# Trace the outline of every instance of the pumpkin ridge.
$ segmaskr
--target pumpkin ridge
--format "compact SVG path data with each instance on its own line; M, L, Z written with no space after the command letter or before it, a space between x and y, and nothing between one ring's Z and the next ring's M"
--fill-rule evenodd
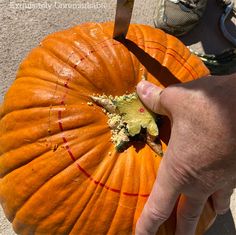
M110 224L108 234L112 234L114 233L113 231L117 229L117 220L119 221L120 214L120 210L125 207L121 205L124 199L124 196L129 196L124 194L121 195L120 193L120 195L117 207ZM132 164L130 163L129 158L133 158L138 156L132 156L134 157L128 156L127 156L125 164L125 169L123 173L123 177L121 185L122 185L121 191L125 192L123 188L126 187L125 181L127 176L127 171L129 175L129 173L131 166L136 163L135 162ZM129 213L129 217L133 219L136 211L137 204L139 199L139 194L140 186L138 190L137 197L136 194L133 202L132 200L132 205L134 205L135 206L131 208L129 207L131 215ZM129 154L135 155L133 151L128 153ZM140 171L139 169L139 175L137 176L139 179L140 175ZM119 230L120 232L120 227ZM127 210L127 207L126 208Z
M72 104L68 105L59 105L43 107L34 107L27 109L29 108L24 109L14 110L12 112L8 113L3 117L1 118L0 123L0 127L3 121L4 123L5 119L10 119L6 121L11 121L11 119L15 119L14 116L15 115L18 113L20 113L17 115L23 115L25 111L43 111L40 109L46 109L45 111L49 112L50 108L52 108L55 113L55 115L58 114L58 111L70 111L70 108L82 108L77 104ZM92 120L83 125L83 126L87 125L91 125L93 123L97 121L93 120ZM71 130L75 127L73 127L68 129L67 128L64 130ZM58 134L60 132L55 132L55 134ZM20 129L16 128L18 129L14 129L14 131ZM88 110L85 111L88 113ZM91 115L92 117L92 113L91 111ZM98 112L98 110L95 111ZM12 114L13 116L13 117L11 116ZM65 117L68 118L68 116ZM86 105L85 103L84 105ZM57 119L56 121L58 121ZM1 134L0 136L1 138ZM52 134L51 136L53 136ZM87 99L87 96L86 97ZM58 118L58 115L57 116Z
M88 58L89 60L89 56L94 53L96 53L96 56L100 58L98 59L101 59L101 62L104 62L104 60L100 54L96 52L98 52L98 50L106 48L113 49L111 46L118 45L120 45L120 43L118 43L111 38L107 38L106 40L99 41L98 43L94 44L92 43L93 41L90 36L86 36L88 35L83 31L85 30L79 29L80 35L84 41L87 45L85 46L90 47L92 48L90 50L88 47L88 53L83 56L84 58ZM72 41L71 40L72 47L77 49L78 51L78 47L74 46L74 42ZM97 24L95 25L99 25L101 28L102 30L101 24ZM109 45L108 42L112 41L111 42L113 43ZM94 64L94 61L90 60L91 63ZM83 51L79 51L83 54L85 52ZM104 45L100 45L104 43L108 43ZM106 34L104 33L106 32L102 31L103 34ZM73 31L75 31L74 29ZM108 48L110 47L112 48ZM113 54L114 56L114 53Z
M184 60L184 63L187 63L191 68L192 69L194 70L196 74L198 74L194 67L190 64L188 62L179 52L172 47L168 47L167 45L164 45L158 41L154 41L144 40L144 43L149 42L153 42L153 43L161 45L166 51L169 50L170 50L176 53L180 58ZM160 29L155 29L163 33L163 35L165 35L166 40L164 41L168 42L169 41L168 38L175 38L172 35L166 34ZM138 27L139 27L142 32L142 30L143 26L146 26L144 25L139 25L133 24ZM179 43L183 45L183 43L177 39ZM191 55L193 54L189 53L189 57L193 56ZM154 47L153 49L155 49ZM162 65L162 62L161 63Z
M31 164L35 165L35 161L41 162L39 163L42 164L42 159L36 158L33 159L33 160L28 163L31 165L33 165ZM57 157L59 158L57 154L57 156L53 155L49 155L49 156L44 158L43 160L45 161L49 161L47 160L55 157L55 158ZM14 171L9 172L12 173L16 171L16 170L19 171L23 171L23 169L21 168L24 167L23 168L27 166L25 164L24 166L21 167L13 170ZM64 167L63 170L64 170L69 166L75 163L74 162L73 160L71 163L71 159L68 163L68 164L65 169ZM39 157L45 156L47 154L52 153L52 149L51 151L49 151ZM70 142L73 141L75 143L77 143L77 139L73 139L75 140L70 140ZM52 177L56 176L57 173L54 173L56 174ZM97 136L93 138L98 138ZM87 141L86 139L83 141ZM63 143L62 141L61 146ZM77 160L80 158L75 159ZM59 147L59 145L56 146ZM102 138L104 137L99 137ZM66 154L66 149L65 152ZM51 176L50 179L52 178ZM93 141L92 139L91 141ZM105 132L106 134L106 131ZM102 134L103 136L103 133Z
M90 197L90 200L89 198L88 203L90 202L91 198L92 197L94 196L92 195L98 195L102 196L103 193L107 194L107 190L103 186L102 188L98 186L98 184L96 184L97 185ZM114 170L113 169L112 165L109 166L110 168L109 172L107 173L103 175L102 177L104 177L104 175L106 175L106 182L107 180L111 174L109 173L110 171ZM76 225L76 224L81 216L81 214L80 214L79 214L74 225L71 230L72 232L73 230ZM116 164L117 163L117 159L114 159L112 164ZM83 210L80 212L82 213L85 209L87 205L88 204L84 205ZM99 193L96 193L95 191L98 190L103 190ZM75 233L73 232L68 233L71 235L75 235ZM114 155L118 156L119 154L115 152L114 151ZM104 181L105 180L101 178L100 181ZM95 183L90 182L92 183L91 186L95 185L94 184ZM80 201L78 201L78 204L80 204ZM102 184L104 185L107 183ZM106 170L107 172L107 169Z
M150 194L145 194L141 193L143 194L136 193L122 192L122 190L120 189L116 189L108 186L99 181L95 180L90 173L87 172L81 165L77 163L77 166L80 171L84 173L84 174L88 179L97 185L98 185L105 188L106 189L113 192L120 193L126 196L133 196L148 197L149 195ZM71 159L74 161L75 158L72 151L71 150L69 146L68 146L67 150L69 155L70 155ZM65 142L67 141L65 138Z
M139 38L143 41L141 41L141 45L143 45L144 49L142 49L146 52L147 52L146 43L145 44L146 40L145 35L142 29L139 25L135 25L134 29L135 28L138 29L136 30L140 32L141 37ZM140 48L140 44L137 40L137 44ZM135 34L137 35L136 31ZM138 40L138 37L137 38Z
M145 76L146 70L145 66L142 65L142 64L134 54L134 58L132 62L134 74L135 74L135 68L134 59L138 61L137 62L139 65L139 70L137 76L136 74L137 78L137 84L139 80L139 78L141 78L144 74ZM138 36L135 32L134 36L135 34L135 39L133 40L137 45L138 47L142 48L142 44L141 43L141 47L139 42L140 40L144 41L142 32L141 31L141 35L142 37L138 37ZM131 25L131 29L135 30L134 31L134 32L138 31L136 29L136 25ZM128 38L130 40L132 40L132 37L131 39L129 35ZM131 53L132 55L131 51L129 54L131 57L132 59ZM145 45L143 45L144 49L145 51Z
M18 164L15 166L16 168L10 169L9 169L6 171L2 173L0 169L0 176L1 180L2 180L10 174L14 172L16 169L20 169L21 167L25 166L34 160L34 159L39 157L51 151L50 147L49 149L45 149L45 151L39 152L41 153L37 155L32 157L32 159L28 159L27 161L22 162L22 164ZM31 145L32 144L37 144L35 143L31 143L31 144L21 146L21 147L14 150L12 151L20 150L20 149ZM2 165L1 161L1 158L5 156L4 155L3 153L0 158L0 162ZM4 153L6 154L10 154L10 152L6 152L8 153Z
M91 196L89 200L88 201L89 204L93 199L92 199L95 195L95 197L97 196L99 197L95 200L97 200L103 196L103 194L107 194L107 190L103 187L102 188L98 187L98 183L95 189L94 187L93 195L92 193ZM74 228L75 227L77 222L79 223L78 221L81 216L81 213L76 220L76 222L74 226L72 227ZM82 214L84 210L85 212L85 208L87 207L87 204L86 204L82 211ZM96 190L103 190L97 193L94 191L98 191ZM72 232L71 233L68 234L73 234L73 235L77 233ZM118 162L116 161L118 160L114 160L114 163ZM116 206L119 206L117 205L119 204L115 203ZM82 230L80 227L80 231ZM73 231L73 229L71 229L71 231ZM114 154L118 155L117 153ZM110 174L107 175L110 176ZM92 185L94 185L93 183ZM75 230L77 230L76 228ZM111 168L112 170L112 167ZM91 211L92 213L92 210Z
M165 54L163 58L165 58L167 54L171 55L172 56L189 72L194 79L196 79L191 72L191 70L186 67L185 63L196 73L197 77L199 77L199 75L196 70L192 65L188 63L188 59L192 56L193 56L190 52L188 58L186 59L181 55L174 49L171 47L165 46L161 43L157 41L150 41L144 40L143 43L145 43L140 45L146 45L146 42L152 42L156 44L158 44L165 48L165 51L161 50L158 48L150 47L148 45L145 49L145 46L144 49L146 53L146 48L152 49L157 49L161 51ZM180 60L176 58L176 56L170 53L167 53L168 51L169 50L175 52L184 62L178 61ZM169 41L167 37L170 37L170 35L165 35L167 43ZM136 27L140 29L141 32L142 30L140 26L138 26ZM163 60L162 62L159 62L164 65ZM138 46L141 46L139 45L141 44L137 43ZM160 31L162 31L161 29Z
M100 49L108 48L109 48L111 53L114 55L115 55L113 51L114 51L115 46L122 46L122 44L116 41L111 38L107 38L109 39L102 40L95 44L91 43L89 45L94 49L92 49L90 54L94 53L97 52L97 53L96 53L98 58L100 58L102 63L105 65L104 62L105 61L101 56L99 52L98 54L98 51L101 50L102 53L104 51ZM85 36L86 40L93 41L90 36L89 38L86 33L85 33L83 28L78 31L81 33ZM103 30L102 33L105 34L106 34L102 27L101 26L101 24L98 24L101 28ZM110 66L103 66L107 69L111 67ZM113 56L113 58L116 58L118 56ZM116 79L113 79L113 81L116 81ZM103 45L102 45L103 43L107 43ZM94 61L92 61L93 63L94 65ZM106 72L110 72L109 70ZM133 62L132 59L131 61ZM128 54L130 54L129 52ZM111 72L110 74L112 74ZM99 89L100 91L100 88Z
M75 63L74 67L70 64L68 63L70 59L70 58L74 53L75 52L71 52L71 53L66 60L62 60L64 59L59 56L59 55L55 54L55 52L51 50L51 48L46 47L42 44L41 48L46 51L50 54L55 57L55 59L59 60L61 62L67 67L67 66L79 75L85 79L86 79L87 82L98 91L100 89L87 77L89 76L84 76L86 75L80 72L82 71L76 70L77 66ZM57 79L55 91L56 92L58 84L59 84L58 82L60 79L61 78L60 73L63 71L64 67L62 67L59 71L55 72L54 70L54 73L56 73ZM67 79L66 86L64 86L62 87L66 88L70 86L68 85L71 80L75 80L75 77L71 78L70 76L70 79ZM83 60L88 57L87 56L81 57L80 61L78 61L79 63L83 61Z
M68 79L66 79L66 82L64 82L58 83L60 82L55 83L54 81L47 80L39 77L33 76L21 76L23 77L18 77L18 80L20 80L20 79L28 81L28 79L40 80L41 81L49 83L54 85L57 84L57 86L58 86L62 88L66 88L65 87L71 91L73 92L77 92L81 90L78 89L77 91L74 87L70 86L68 86ZM79 96L73 96L76 98ZM72 95L71 93L70 95Z
M148 26L144 25L133 24L132 26L131 24L132 30L133 28L135 32L135 28L138 28L141 33L142 37L139 38L142 39L143 39L143 44L141 44L141 46L144 45L145 47L145 43L148 42L153 42L160 45L166 49L166 51L167 53L167 50L170 50L174 52L175 52L183 61L184 59L184 63L181 63L180 61L180 65L181 64L186 68L184 65L184 64L185 63L189 65L194 71L197 75L198 75L198 74L194 67L188 63L188 61L184 58L183 57L183 56L172 47L168 47L157 41L148 41L144 40L144 35L142 31L142 27L144 26L146 27ZM168 37L169 37L173 38L174 37L166 34L162 34L165 35L166 39L167 42ZM137 43L137 45L140 46L139 42L138 44L138 39L136 35ZM189 58L190 57L193 56L190 52ZM162 30L158 29L158 31L163 32ZM146 52L146 48L144 47L145 52ZM130 35L128 35L128 38L130 38ZM155 48L149 48L152 49L157 49ZM149 25L148 28L151 28ZM164 57L166 57L166 54L165 55ZM161 62L160 62L161 64L163 63ZM180 42L178 39L177 40ZM181 44L183 44L182 42ZM174 58L176 58L175 56Z
M90 85L94 87L97 91L93 92L94 93L98 92L102 89L101 88L96 86L96 84L83 73L79 70L77 69L80 62L81 62L86 59L89 59L90 56L95 54L96 52L96 57L100 59L100 62L104 63L104 61L98 52L98 51L102 49L111 47L112 46L117 46L122 44L116 42L112 42L112 44L108 44L102 45L101 44L108 41L109 40L102 41L94 45L90 44L91 47L93 47L93 49L88 51L88 53L83 55L77 63L73 66L69 64L69 66L79 74L90 83ZM49 48L47 47L42 43L42 48L46 49L47 50L55 56L55 58L57 58L63 62L65 64L69 62L70 57L68 57L67 61L63 60L64 59L58 56L58 58L56 53ZM90 60L88 61L92 62L90 63L94 65L94 61ZM95 48L98 44L100 47ZM72 52L70 56L71 56L75 53ZM110 71L107 71L107 73L110 73ZM103 67L107 68L107 66L105 66ZM83 53L85 52L80 51ZM46 40L45 43L47 42ZM58 73L60 73L59 71Z
M166 54L171 56L179 62L182 66L180 70L184 69L182 68L184 67L192 77L193 79L197 79L196 78L197 75L198 78L198 74L193 66L189 64L188 60L192 55L189 51L188 53L188 57L186 58L183 57L183 55L180 55L179 52L174 49L173 46L168 46L167 44L166 49ZM170 35L166 35L166 40L169 44L171 39L174 37ZM184 46L182 42L180 41L177 42L182 46ZM191 71L192 70L196 75L196 76L194 76ZM190 69L185 65L188 65L191 69ZM177 57L177 55L180 58L179 60ZM174 54L170 53L171 52L174 52ZM167 51L171 51L169 52ZM180 74L180 71L179 72Z
M79 164L74 161L68 161L68 165L65 165L67 166L62 168L64 169L59 169L55 174L48 177L45 176L44 182L41 183L34 191L35 192L31 192L31 195L23 200L22 204L15 208L15 212L13 216L11 216L11 220L14 221L14 220L17 215L17 213L24 209L24 208L29 201L34 197L36 197L35 195L41 191L44 187L48 187L46 186L52 182L50 181L55 179L55 178L60 176L60 174L64 174L64 173L66 170L74 165L76 166L74 167L78 167ZM92 149L83 154L80 155L84 157L94 150ZM44 160L46 161L54 157L53 155L52 155L45 159ZM22 170L23 169L19 168L15 170L18 171ZM75 160L77 161L82 158L80 157ZM29 163L33 164L32 162L37 159L32 159L34 160ZM46 154L51 152L50 151L46 153ZM43 155L39 156L42 157ZM101 146L103 146L102 143Z
M5 154L10 154L11 151L17 151L28 146L33 145L37 145L37 144L41 145L43 144L39 141L42 140L46 139L44 138L48 138L47 140L45 140L49 144L48 148L45 144L45 146L49 149L45 149L41 154L34 157L28 161L24 163L20 164L17 164L17 169L20 169L20 168L25 166L30 163L37 158L42 157L43 155L48 153L52 151L53 146L52 142L53 144L55 142L55 146L56 144L57 148L62 147L63 143L64 145L65 143L62 137L60 132L53 135L43 137L35 141L28 144L29 143L20 146L20 148L15 148L8 152L5 152ZM14 170L10 170L7 174L1 175L3 174L0 174L2 179L7 176L11 173L13 173L16 169L12 169ZM79 128L75 129L67 130L70 131L74 131L81 128L80 126ZM72 139L68 142L75 141L78 139L76 138ZM0 156L0 162L1 164L1 159L4 155L4 154ZM54 141L54 139L56 137L57 137L57 141ZM59 144L58 141L61 140L61 141ZM64 133L62 134L65 134L65 130ZM51 140L49 139L51 137ZM104 133L106 133L105 131Z
M190 69L189 69L179 60L172 54L168 52L166 54L171 56L175 58L174 59L188 71L189 75L191 75L192 79L196 79L194 75L193 74Z
M27 143L17 143L19 144L13 147L11 145L10 148L11 150L15 150L18 149L19 145L23 147L24 146L30 144L28 143L32 143L36 142L41 139L47 137L53 137L61 134L62 130L64 133L62 134L65 134L69 132L70 131L75 131L81 128L88 128L88 126L93 126L94 124L95 123L100 121L96 120L87 120L90 122L87 122L81 126L73 127L75 126L61 130L60 127L62 120L59 119L60 116L58 116L57 123L58 121L58 129L48 135L48 131L46 135L46 130L51 129L51 124L48 126L48 122L44 125L48 127L46 129L45 127L45 133L42 132L39 137L38 137L34 139L30 138L31 142L27 141ZM5 139L10 137L11 135L15 135L16 133L20 133L24 130L30 129L28 127L26 128L23 127L23 128L11 131L6 134L4 134ZM27 135L32 136L32 131L25 131L26 135L27 134L23 140L24 142L24 139L28 139L27 136ZM2 136L0 134L0 143L5 140L2 140ZM104 132L107 132L105 124L103 128L104 130ZM55 112L59 115L60 111L55 110ZM8 148L3 151L6 152L10 150ZM31 127L31 129L35 129L35 125L34 127ZM56 123L56 121L52 121L55 123ZM22 136L21 133L20 136Z
M8 115L10 115L16 112L25 111L29 109L29 110L34 109L48 108L53 107L58 107L58 104L48 106L48 104L46 105L45 103L45 106L40 106L42 105L38 106L35 106L35 103L34 105L27 107L16 109L11 110L7 112L3 112L3 116L2 116L0 121ZM3 111L5 111L4 109L3 107Z
M166 48L167 50L166 44L164 45L162 41L162 43L158 41L151 41L154 42L154 43L159 45L165 49L164 51L159 48L155 48L157 47L153 48L151 47L146 45L146 42L152 42L149 40L147 40L144 38L143 42L145 53L146 51L145 47L146 48L160 51L165 55L163 55L163 59L162 61L158 61L162 64L163 67L163 63L166 56ZM161 30L159 29L157 30L161 32L164 37L165 35L165 43L167 40L167 35ZM137 27L139 28L142 33L142 31L143 25L138 25ZM154 58L153 55L152 57Z
M16 134L16 133L20 133L23 131L21 130L26 130L30 128L23 128L21 129L20 129L16 131L11 131L11 132L4 135L5 139L6 137L8 138ZM13 147L7 148L6 147L5 145L4 153L9 151L10 150L15 150L19 148L19 146L23 146L28 144L29 142L25 144L19 143L17 143L19 144ZM39 137L32 140L33 141L29 143L32 143L46 136L45 135L44 133L41 133ZM2 138L4 137L0 137L0 142L2 142L3 141L4 143L4 138L2 141ZM26 135L24 140L23 138L23 142L24 141L26 142L27 138L28 139ZM33 129L35 128L31 128L31 130ZM28 134L31 136L29 133Z
M47 183L44 183L33 193L31 195L22 205L17 211L15 218L17 215L17 213L20 213L25 210L25 207L30 207L26 204L29 202L33 200L34 200L35 197L37 197L37 193L40 194L42 190L43 191L50 185L52 180L54 181L58 181L59 180L55 178L57 178L64 174L68 169L72 167L76 169L77 167L74 161L64 169L62 171L61 169L59 173L52 176L52 177L45 181ZM89 150L87 153L83 154L83 157L86 157L86 155L91 154L89 153L95 150ZM54 206L54 210L56 210L58 208L60 208L60 204L57 204L55 208ZM45 216L44 220L46 220L52 215L50 214L47 216ZM87 185L88 182L85 181L82 183ZM73 193L76 194L77 192L75 189ZM66 196L67 200L71 200L69 199L71 198L67 197ZM100 146L104 147L101 143ZM90 200L91 199L88 199L88 203ZM63 234L60 235L64 235L64 232ZM83 177L85 176L83 175L82 175ZM74 220L77 221L77 220L78 219ZM70 195L72 196L71 193ZM93 196L92 194L91 196ZM62 198L61 200L63 200ZM65 199L64 201L66 201ZM57 234L56 232L55 234ZM14 221L13 222L14 224Z

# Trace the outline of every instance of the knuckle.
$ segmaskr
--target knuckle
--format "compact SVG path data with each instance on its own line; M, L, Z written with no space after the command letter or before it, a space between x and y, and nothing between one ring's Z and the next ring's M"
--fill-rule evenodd
M172 104L173 102L176 103L179 96L177 95L179 90L176 86L177 85L172 85L167 87L161 92L160 99L160 103L166 105L164 106L168 106Z
M169 217L170 216L166 213L162 211L157 208L153 207L149 207L148 211L148 215L151 220L154 221L159 221L157 222L162 223L165 222Z
M200 213L190 214L181 213L177 216L183 220L189 223L196 223L194 222L198 221L199 217L200 217Z
M171 175L174 180L174 182L177 182L180 188L180 189L187 186L187 185L191 185L194 181L194 179L188 169L182 165L182 164L175 161L171 161L167 164L169 164L169 170Z
M186 162L182 161L170 161L168 162L169 166L169 171L175 183L175 186L178 185L178 190L182 191L183 193L196 191L200 192L201 196L208 195L210 195L213 190L214 186L215 188L215 183L210 181L211 180L206 180L199 178L199 173L190 165ZM195 186L193 189L193 185Z

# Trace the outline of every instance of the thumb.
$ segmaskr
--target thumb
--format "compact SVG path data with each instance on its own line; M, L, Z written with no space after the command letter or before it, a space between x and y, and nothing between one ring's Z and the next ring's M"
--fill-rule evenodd
M161 102L161 94L163 90L163 89L145 80L143 80L139 82L137 86L137 93L142 102L151 110L156 113L168 116L166 111Z

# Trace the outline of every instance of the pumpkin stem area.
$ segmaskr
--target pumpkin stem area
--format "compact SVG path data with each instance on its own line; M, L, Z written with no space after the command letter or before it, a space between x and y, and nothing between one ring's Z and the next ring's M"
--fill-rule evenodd
M117 151L122 151L129 147L130 143L134 141L141 141L147 143L158 155L162 156L163 154L161 143L158 137L159 131L156 121L156 117L154 113L147 109L140 100L136 93L132 93L119 96L108 96L104 95L94 96L91 97L94 102L98 105L102 107L104 112L108 117L108 124L110 128L112 133L112 137L111 139L115 146Z

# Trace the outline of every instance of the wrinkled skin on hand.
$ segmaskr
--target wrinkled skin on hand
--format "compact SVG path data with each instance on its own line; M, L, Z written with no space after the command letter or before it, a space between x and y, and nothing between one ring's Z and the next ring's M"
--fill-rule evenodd
M171 135L167 150L164 156L158 171L158 175L151 194L137 223L136 230L136 235L150 235L155 234L159 227L170 215L180 195L181 195L177 209L177 222L176 235L194 235L198 220L207 199L211 196L215 210L219 214L223 214L229 209L230 201L230 197L236 184L236 74L228 76L220 77L213 76L193 81L188 83L171 86L163 90L146 81L140 82L137 87L137 92L144 104L154 112L168 116L171 121Z

